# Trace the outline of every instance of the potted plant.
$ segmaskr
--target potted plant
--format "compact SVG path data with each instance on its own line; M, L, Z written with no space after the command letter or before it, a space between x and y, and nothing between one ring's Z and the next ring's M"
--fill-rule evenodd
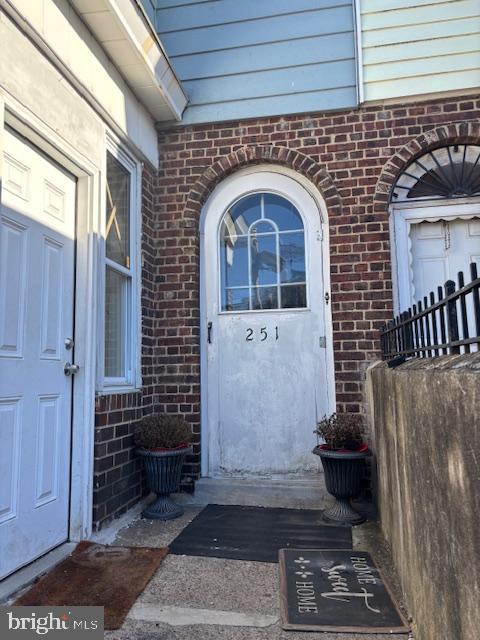
M157 494L157 499L148 506L142 513L143 517L166 520L176 518L183 514L183 509L170 498L168 494L177 492L179 488L182 467L186 457L192 450L190 446L191 434L191 428L182 416L170 414L155 414L144 417L136 426L134 432L134 440L137 447L137 454L143 458L143 463L146 475L148 489Z
M365 465L365 460L370 454L368 446L363 439L364 433L363 424L361 416L354 414L334 414L328 417L325 415L317 425L315 433L326 442L319 444L313 449L313 453L320 456L324 470L327 491L336 498L335 504L323 513L324 518L329 521L358 524L366 519L351 507L350 499L359 495L361 487L361 481Z

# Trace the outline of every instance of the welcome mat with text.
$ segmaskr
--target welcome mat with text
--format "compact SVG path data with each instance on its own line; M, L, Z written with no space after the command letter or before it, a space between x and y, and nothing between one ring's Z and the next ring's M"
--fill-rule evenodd
M170 554L212 557L277 563L279 549L286 547L352 549L351 526L327 525L322 519L322 511L314 510L274 508L228 505L207 505L170 545Z
M408 633L409 628L396 605L382 576L369 554L363 551L329 550L282 549L279 554L282 619L282 627L287 630L319 631L363 633Z

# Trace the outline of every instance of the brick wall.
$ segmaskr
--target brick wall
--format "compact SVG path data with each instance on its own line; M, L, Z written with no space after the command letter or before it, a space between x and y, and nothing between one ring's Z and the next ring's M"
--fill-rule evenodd
M439 146L448 140L479 142L478 117L480 112L479 96L440 99L406 105L372 106L344 112L269 118L240 122L173 128L159 132L160 168L155 196L155 208L157 213L159 262L158 313L163 328L158 344L158 367L166 394L159 393L160 406L166 410L183 412L195 427L197 455L199 448L199 242L198 225L202 206L211 191L222 178L248 163L273 162L288 166L308 176L320 189L326 200L330 225L331 285L337 403L340 411L363 411L364 372L370 361L378 356L378 326L392 315L392 294L388 210L388 192L396 176L409 160L429 147ZM191 462L188 471L193 474L200 472L198 458Z
M96 488L98 521L121 513L141 495L141 486L128 435L120 435L129 421L132 406L137 415L153 409L184 414L194 429L194 451L185 468L186 476L197 477L200 469L199 249L199 218L203 203L220 180L245 164L270 162L287 166L307 176L321 190L326 202L330 228L331 287L336 388L338 411L363 411L364 372L370 361L378 356L378 327L392 314L392 294L388 213L389 192L397 175L410 160L427 150L451 141L479 143L480 96L450 97L405 105L370 106L344 112L288 116L238 122L173 128L159 132L160 170L157 176L148 175L144 180L143 280L143 343L142 366L145 388L133 402L125 400L120 412L115 398L99 399L98 417L106 424L96 427L101 456L97 461L96 480L104 483ZM136 488L133 494L115 477L120 467ZM123 438L121 448L114 454L116 439ZM120 456L127 451L129 461Z
M146 166L142 174L142 202L141 269L142 285L141 304L142 326L142 346L141 363L143 387L141 392L97 396L96 400L95 419L93 512L94 528L99 529L115 517L119 517L138 501L145 493L140 462L134 454L132 431L134 423L145 414L152 412L156 402L158 375L155 368L155 357L157 324L156 313L156 226L154 204L154 182L157 176Z

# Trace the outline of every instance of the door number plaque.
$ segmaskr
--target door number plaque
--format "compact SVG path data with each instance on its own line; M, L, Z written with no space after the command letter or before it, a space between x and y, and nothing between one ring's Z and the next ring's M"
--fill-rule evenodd
M246 328L246 337L245 339L247 342L256 341L264 342L268 339L277 341L279 339L279 335L278 326L275 326L272 332L266 327L261 327L258 331L253 328Z

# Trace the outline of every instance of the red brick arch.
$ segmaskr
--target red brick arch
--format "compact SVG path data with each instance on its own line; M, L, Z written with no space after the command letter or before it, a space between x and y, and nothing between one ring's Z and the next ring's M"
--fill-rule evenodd
M404 169L415 159L419 157L429 150L435 149L448 144L480 144L480 124L476 122L459 122L445 125L428 131L413 139L396 152L394 156L386 163L378 180L374 196L374 212L384 212L390 201L393 188L397 179Z
M341 214L341 200L336 187L326 169L303 153L281 146L259 145L257 146L246 146L236 150L226 156L220 158L207 168L191 189L188 195L185 206L185 215L198 219L202 207L218 183L231 174L245 166L268 163L287 167L305 176L318 188L324 199L329 216Z

